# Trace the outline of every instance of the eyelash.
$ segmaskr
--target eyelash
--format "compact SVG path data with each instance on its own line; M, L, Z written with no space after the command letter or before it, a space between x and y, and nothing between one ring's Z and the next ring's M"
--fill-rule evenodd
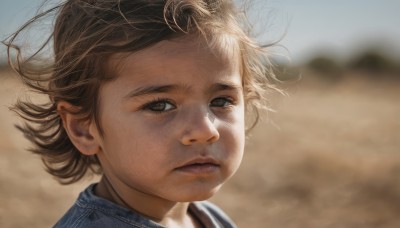
M156 99L143 105L140 109L146 111L148 111L156 113L160 113L167 112L171 110L176 109L176 106L171 100L162 98L158 98ZM236 104L236 102L230 97L217 97L210 102L210 107L221 108L226 109ZM163 110L155 110L155 107L160 104L164 104ZM213 105L213 102L217 101L221 101L219 100L223 100L224 104L222 105ZM170 106L174 106L173 107L167 110L165 110L165 106L169 104Z
M228 108L236 104L234 100L235 99L233 99L230 97L218 97L214 99L210 102L210 105L215 101L218 100L222 100L226 103L224 105L220 106L210 106L212 107Z
M161 113L169 111L169 110L156 110L154 109L156 105L163 104L165 105L168 104L174 107L172 108L175 109L176 107L169 99L159 98L158 98L154 100L148 103L147 103L141 107L141 110L149 111L157 113ZM165 109L165 107L163 108Z

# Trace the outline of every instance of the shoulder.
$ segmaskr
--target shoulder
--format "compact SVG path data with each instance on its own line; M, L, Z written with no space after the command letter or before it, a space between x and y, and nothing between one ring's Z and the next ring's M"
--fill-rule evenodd
M198 216L200 220L210 220L214 227L235 228L237 228L235 224L232 220L224 211L214 204L210 202L206 201L202 201L200 202L196 202L192 203L191 208L193 212L194 213Z
M123 228L127 227L142 228L161 228L163 227L127 209L121 207L94 195L93 190L94 185L90 185L86 190L81 193L75 203L54 226L56 228L73 228L110 227L119 227Z

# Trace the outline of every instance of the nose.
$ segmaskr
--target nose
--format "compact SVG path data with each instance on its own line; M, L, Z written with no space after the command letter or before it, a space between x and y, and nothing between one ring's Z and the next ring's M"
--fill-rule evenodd
M182 138L181 136L181 141L183 145L189 145L198 143L207 144L211 144L219 140L220 135L218 130L215 124L215 117L211 114L207 112L203 112L198 110L191 114L189 116L184 124L184 128Z

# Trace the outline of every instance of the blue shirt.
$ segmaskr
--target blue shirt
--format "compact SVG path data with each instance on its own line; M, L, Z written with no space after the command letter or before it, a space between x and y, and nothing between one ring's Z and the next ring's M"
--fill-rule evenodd
M56 228L66 228L115 227L122 228L126 227L145 228L165 228L165 227L133 211L113 203L94 194L94 190L95 184L92 184L80 194L76 202L55 225ZM228 216L220 209L216 206L206 201L200 202L192 202L189 206L189 213L199 221L205 228L235 228L236 226Z

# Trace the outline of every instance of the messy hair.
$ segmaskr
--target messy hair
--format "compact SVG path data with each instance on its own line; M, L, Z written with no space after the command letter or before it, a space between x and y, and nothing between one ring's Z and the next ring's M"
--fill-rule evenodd
M204 37L210 43L217 43L220 36L227 35L234 38L238 45L240 51L246 111L253 114L251 129L258 120L260 110L266 108L265 92L274 89L273 74L270 69L265 46L260 45L250 37L244 14L235 7L232 0L67 0L38 14L4 42L8 47L9 64L18 74L29 88L48 97L48 102L44 104L29 100L19 100L12 109L25 120L25 124L18 127L33 144L32 152L40 155L48 172L57 178L60 183L67 184L78 181L90 170L96 173L101 173L101 168L96 156L87 156L80 153L70 140L57 111L57 103L62 100L80 108L74 113L84 119L93 120L102 132L99 116L99 103L98 96L100 85L113 79L112 74L106 63L114 53L130 53L145 49L163 40L190 34L197 34ZM45 16L53 14L57 15L52 32L42 46L27 58L22 58L22 48L15 43L23 31ZM33 64L48 45L54 51L50 60L40 66Z

